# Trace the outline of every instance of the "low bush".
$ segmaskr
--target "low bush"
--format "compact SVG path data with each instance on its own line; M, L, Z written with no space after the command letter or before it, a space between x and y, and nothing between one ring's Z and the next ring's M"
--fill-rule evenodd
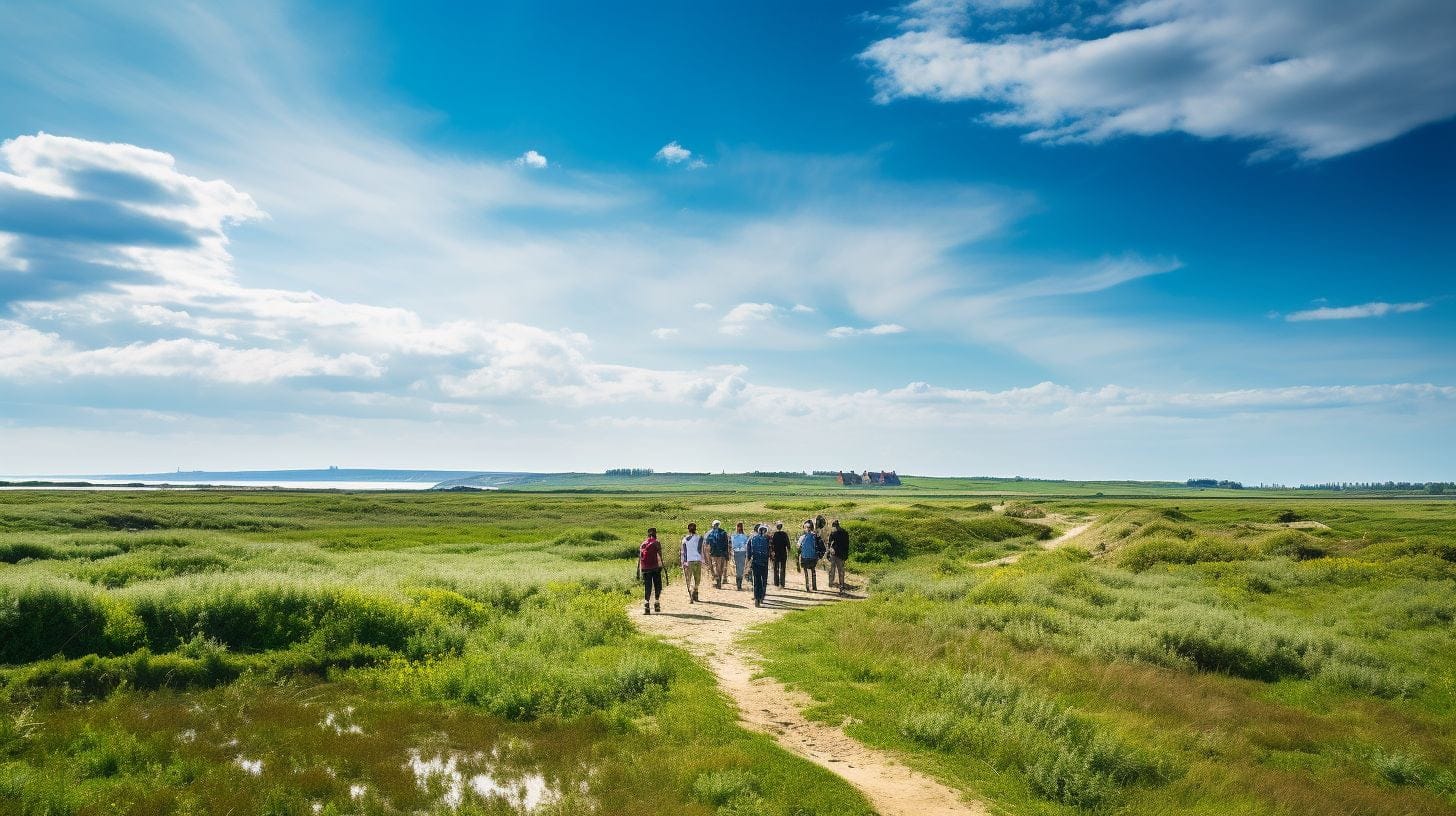
M1002 514L1010 518L1023 519L1038 519L1045 518L1046 514L1045 510L1037 506L1023 503L1007 503L1002 510Z
M1024 775L1036 796L1083 809L1098 809L1118 799L1127 787L1140 784L1161 784L1174 776L1173 768L1103 730L1099 725L1018 680L995 672L956 673L941 670L913 680L910 686L927 688L936 704L915 710L901 718L900 732L906 737L936 750L962 749L1000 768L1017 770Z
M1263 680L1276 680L1286 677L1311 677L1334 651L1334 643L1327 638L1280 627L1248 617L1213 609L1181 609L1150 622L1155 639L1166 650L1187 660L1198 669Z
M1195 539L1158 537L1145 537L1140 534L1139 539L1121 548L1117 554L1118 564L1134 572L1142 572L1158 564L1192 564L1206 562L1220 562L1246 560L1258 557L1257 552L1247 544L1222 538L1200 537Z
M1263 550L1270 554L1284 556L1300 561L1322 558L1329 554L1328 544L1301 530L1283 530L1266 537L1263 542Z

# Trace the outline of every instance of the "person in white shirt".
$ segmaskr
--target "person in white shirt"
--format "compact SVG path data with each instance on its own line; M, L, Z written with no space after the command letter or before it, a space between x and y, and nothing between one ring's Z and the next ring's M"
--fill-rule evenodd
M704 537L697 533L696 523L688 523L687 528L687 534L683 537L680 556L684 583L688 591L690 604L698 601L698 591L701 579L701 573L702 563L705 557L706 546Z
M745 532L743 521L735 524L735 531L731 537L731 545L736 577L737 590L742 591L747 562L749 537Z

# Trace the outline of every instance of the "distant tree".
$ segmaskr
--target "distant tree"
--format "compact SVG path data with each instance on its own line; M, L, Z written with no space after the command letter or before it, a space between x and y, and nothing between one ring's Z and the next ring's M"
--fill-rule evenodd
M635 477L652 475L655 471L650 468L617 468L604 471L606 476L618 476Z

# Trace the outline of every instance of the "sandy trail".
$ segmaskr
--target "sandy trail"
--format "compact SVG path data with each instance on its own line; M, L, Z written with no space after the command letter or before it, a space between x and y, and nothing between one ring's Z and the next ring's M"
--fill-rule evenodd
M1085 533L1095 522L1095 518L1084 523L1069 528L1054 538L1041 543L1041 548L1047 550L1054 549ZM974 566L985 567L1004 565L1015 563L1027 553L1024 551L1015 553L996 559L975 564Z
M698 603L689 605L683 585L677 577L664 593L662 614L642 615L640 603L628 608L641 629L682 647L704 661L715 674L720 688L735 702L744 727L770 735L785 749L825 767L859 789L882 816L954 816L987 814L985 807L965 800L961 794L929 777L912 770L883 751L868 747L847 735L839 728L808 720L801 711L812 702L808 696L767 677L756 677L758 657L736 641L748 628L799 609L865 597L857 592L844 597L822 589L814 594L803 591L802 574L789 569L789 589L770 587L765 607L754 607L751 590L736 591L731 580L721 591L705 580ZM828 586L821 570L820 587Z

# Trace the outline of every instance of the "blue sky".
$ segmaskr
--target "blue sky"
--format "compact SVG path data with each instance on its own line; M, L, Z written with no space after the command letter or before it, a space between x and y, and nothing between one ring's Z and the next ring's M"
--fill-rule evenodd
M881 467L924 473L1286 481L1452 478L1456 412L1456 149L1456 9L1438 0L1381 3L1146 0L1076 4L1012 0L922 0L916 3L498 4L239 4L7 3L0 16L0 473L341 465L553 470L637 466L692 470Z

